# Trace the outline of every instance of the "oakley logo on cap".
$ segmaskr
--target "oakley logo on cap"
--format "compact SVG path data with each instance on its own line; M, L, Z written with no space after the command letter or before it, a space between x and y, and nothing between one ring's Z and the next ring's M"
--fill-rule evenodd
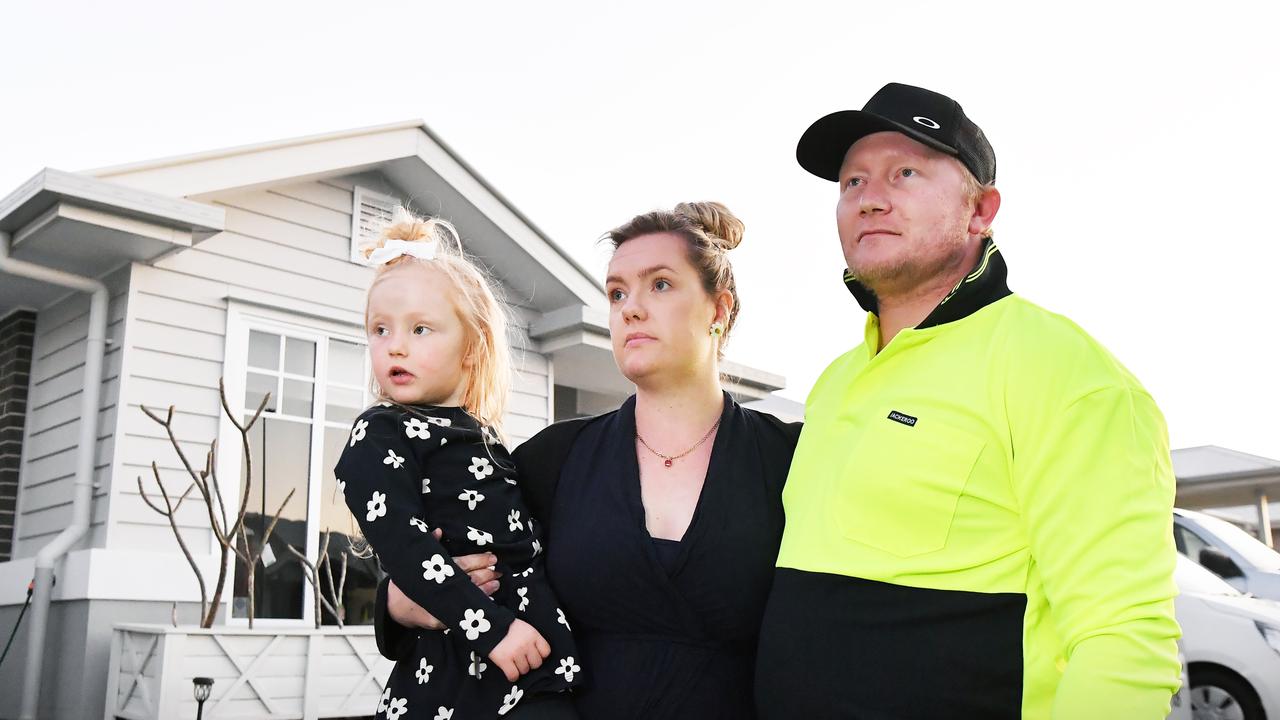
M915 116L911 119L916 123L935 130L940 129L940 125L930 118L921 116Z

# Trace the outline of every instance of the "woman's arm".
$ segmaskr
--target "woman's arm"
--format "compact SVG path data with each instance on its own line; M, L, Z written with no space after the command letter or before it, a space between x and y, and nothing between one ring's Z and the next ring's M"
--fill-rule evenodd
M419 630L442 631L445 626L441 621L407 596L395 585L390 576L385 576L377 587L374 610L374 626L378 649L383 656L391 660L405 659L412 654L414 641ZM454 557L454 561L486 595L492 595L499 588L499 579L503 575L494 569L495 557L487 553ZM438 539L441 532L437 529L435 533Z

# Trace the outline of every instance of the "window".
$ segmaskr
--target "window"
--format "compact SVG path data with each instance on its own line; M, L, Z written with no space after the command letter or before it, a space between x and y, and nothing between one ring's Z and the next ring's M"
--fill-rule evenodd
M343 596L345 624L370 623L378 574L375 560L352 555L349 545L358 528L337 489L333 471L356 416L371 403L366 344L353 335L245 315L229 325L229 357L235 348L243 363L242 401L246 421L269 394L263 414L251 433L252 486L249 493L245 529L251 541L261 536L290 490L295 493L284 509L262 557L255 580L255 619L315 621L312 589L298 560L288 549L289 544L314 560L318 555L323 532L332 531L328 552L336 581L344 553L349 567ZM244 563L237 559L231 612L233 618L247 618L248 589ZM322 608L322 623L333 624L332 616ZM327 596L330 584L322 572L321 585ZM244 472L237 457L235 467Z
M395 198L372 191L356 185L353 195L352 227L350 253L351 262L363 263L365 259L361 253L361 249L376 242L383 227L389 224L392 219L395 208L400 204Z
M1180 551L1189 558L1198 563L1199 561L1200 551L1209 545L1195 533L1190 530L1183 525L1175 524L1175 543Z
M19 485L19 462L21 458L36 318L34 311L16 310L0 320L0 562L10 560L15 539L14 533Z
M1237 526L1224 520L1209 516L1203 516L1198 522L1223 545L1229 548L1241 557L1246 563L1266 572L1280 572L1280 554L1249 533Z

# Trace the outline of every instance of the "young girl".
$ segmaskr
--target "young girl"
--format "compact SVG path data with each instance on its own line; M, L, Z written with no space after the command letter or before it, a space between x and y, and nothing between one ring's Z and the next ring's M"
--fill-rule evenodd
M375 385L383 402L365 411L356 421L335 473L347 504L387 573L403 592L446 624L443 632L422 631L411 648L402 648L378 709L378 717L442 720L507 717L574 717L567 695L553 695L578 683L582 670L565 617L544 576L539 538L520 492L510 456L499 440L497 425L502 417L510 383L505 314L482 273L464 257L456 232L444 220L416 218L401 210L378 246L365 251L378 270L367 297L366 324ZM452 556L491 552L504 579L492 600L453 561ZM431 529L444 531L438 541Z

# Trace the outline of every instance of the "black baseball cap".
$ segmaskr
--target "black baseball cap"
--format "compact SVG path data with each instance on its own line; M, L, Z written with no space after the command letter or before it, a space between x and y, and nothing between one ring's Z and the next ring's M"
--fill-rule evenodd
M959 103L943 95L926 89L898 83L889 83L879 90L860 111L849 110L832 113L814 122L803 134L797 146L796 155L799 164L810 173L828 180L837 181L840 167L849 148L864 136L883 131L898 132L956 158L970 170L978 181L984 185L994 182L996 174L995 154L982 130L965 115Z

